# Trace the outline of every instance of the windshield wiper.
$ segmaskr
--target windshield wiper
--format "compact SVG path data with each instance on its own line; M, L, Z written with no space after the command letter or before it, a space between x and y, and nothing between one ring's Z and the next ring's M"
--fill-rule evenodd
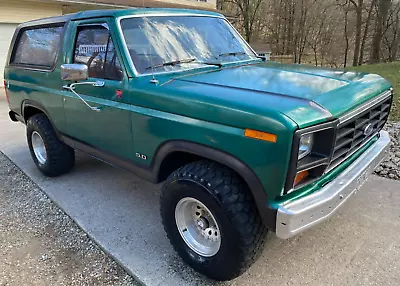
M175 61L165 62L164 63L151 66L147 67L146 70L151 69L163 67L168 66L173 66L184 63L189 63L195 61L195 59L193 58L190 59L176 60Z
M198 61L194 61L190 63L192 63L202 64L207 65L218 66L220 69L223 65L221 63L213 62L204 62Z
M247 53L243 52L237 51L235 52L231 52L220 54L219 57L226 56L231 56L244 55Z
M173 66L181 64L187 64L191 63L208 65L212 65L220 67L222 67L222 64L220 63L208 62L204 62L198 61L194 58L189 58L191 59L185 59L172 61L147 67L146 70L151 69L153 69L168 66Z

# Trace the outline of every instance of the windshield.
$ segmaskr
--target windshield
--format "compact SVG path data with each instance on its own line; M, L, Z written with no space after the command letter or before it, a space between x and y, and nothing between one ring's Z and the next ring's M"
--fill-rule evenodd
M229 25L225 19L212 17L192 16L151 16L147 17L138 17L126 18L121 20L121 27L130 56L137 71L141 74L146 74L163 71L177 71L183 69L205 66L203 63L217 63L221 64L225 63L257 59L256 56L233 28Z

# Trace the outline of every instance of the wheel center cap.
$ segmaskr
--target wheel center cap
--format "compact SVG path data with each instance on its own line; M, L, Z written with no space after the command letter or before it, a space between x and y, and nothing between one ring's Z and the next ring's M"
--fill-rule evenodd
M209 227L209 224L206 218L202 217L200 217L197 221L197 225L202 229L204 230L205 229Z

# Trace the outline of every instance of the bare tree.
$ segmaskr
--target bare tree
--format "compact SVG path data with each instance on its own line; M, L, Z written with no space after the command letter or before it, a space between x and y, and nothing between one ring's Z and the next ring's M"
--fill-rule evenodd
M349 47L349 43L348 26L348 9L345 9L345 16L344 29L345 45L344 62L344 66L346 69L347 64L347 60Z
M391 6L391 0L378 0L378 11L375 24L375 30L371 47L370 62L371 63L376 63L380 61L381 48L381 44L383 36L383 26L386 20L390 6Z
M309 63L317 65L326 65L336 67L345 67L349 65L350 59L353 66L362 65L367 58L372 62L378 61L380 57L390 61L397 59L400 42L400 0L218 0L218 7L229 10L229 15L235 15L236 25L247 40L269 43L273 54L282 56L286 59L292 57L294 63Z
M400 14L399 16L400 8L400 3L398 2L393 4L389 10L388 16L386 21L384 25L383 38L384 49L382 53L385 59L390 62L395 60L397 56L397 52L399 43L399 38Z
M374 6L375 6L376 0L371 0L370 6L368 10L368 15L365 24L364 31L361 44L360 50L360 54L359 58L358 65L362 65L363 63L364 53L365 45L367 37L369 31L372 14Z
M398 48L400 43L400 5L398 4L397 3L397 8L394 17L395 18L393 28L393 34L391 46L391 50L389 58L389 61L393 61L397 59Z
M294 33L294 38L293 43L294 47L293 51L294 55L294 63L301 63L305 51L308 38L313 27L310 20L310 15L318 0L300 0L302 1L297 1L297 5L296 10L300 12L298 12L295 19L297 28Z
M250 42L254 33L255 24L259 15L260 10L261 6L264 2L264 0L227 0L226 3L231 3L235 5L239 13L239 16L242 18L246 41Z
M358 65L360 49L361 38L362 24L363 1L364 0L358 0L356 3L356 0L349 0L350 2L353 6L355 10L356 14L356 26L355 43L353 57L353 66L357 66Z

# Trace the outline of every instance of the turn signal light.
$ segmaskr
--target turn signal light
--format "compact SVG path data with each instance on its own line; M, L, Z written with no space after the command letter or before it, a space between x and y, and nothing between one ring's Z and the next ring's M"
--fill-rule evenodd
M247 137L253 138L270 142L275 143L276 143L277 139L277 135L270 133L253 130L249 129L245 129L245 131L244 135Z
M295 186L305 179L307 176L308 178L309 172L307 170L303 170L305 171L302 171L296 174L294 181L294 186Z

